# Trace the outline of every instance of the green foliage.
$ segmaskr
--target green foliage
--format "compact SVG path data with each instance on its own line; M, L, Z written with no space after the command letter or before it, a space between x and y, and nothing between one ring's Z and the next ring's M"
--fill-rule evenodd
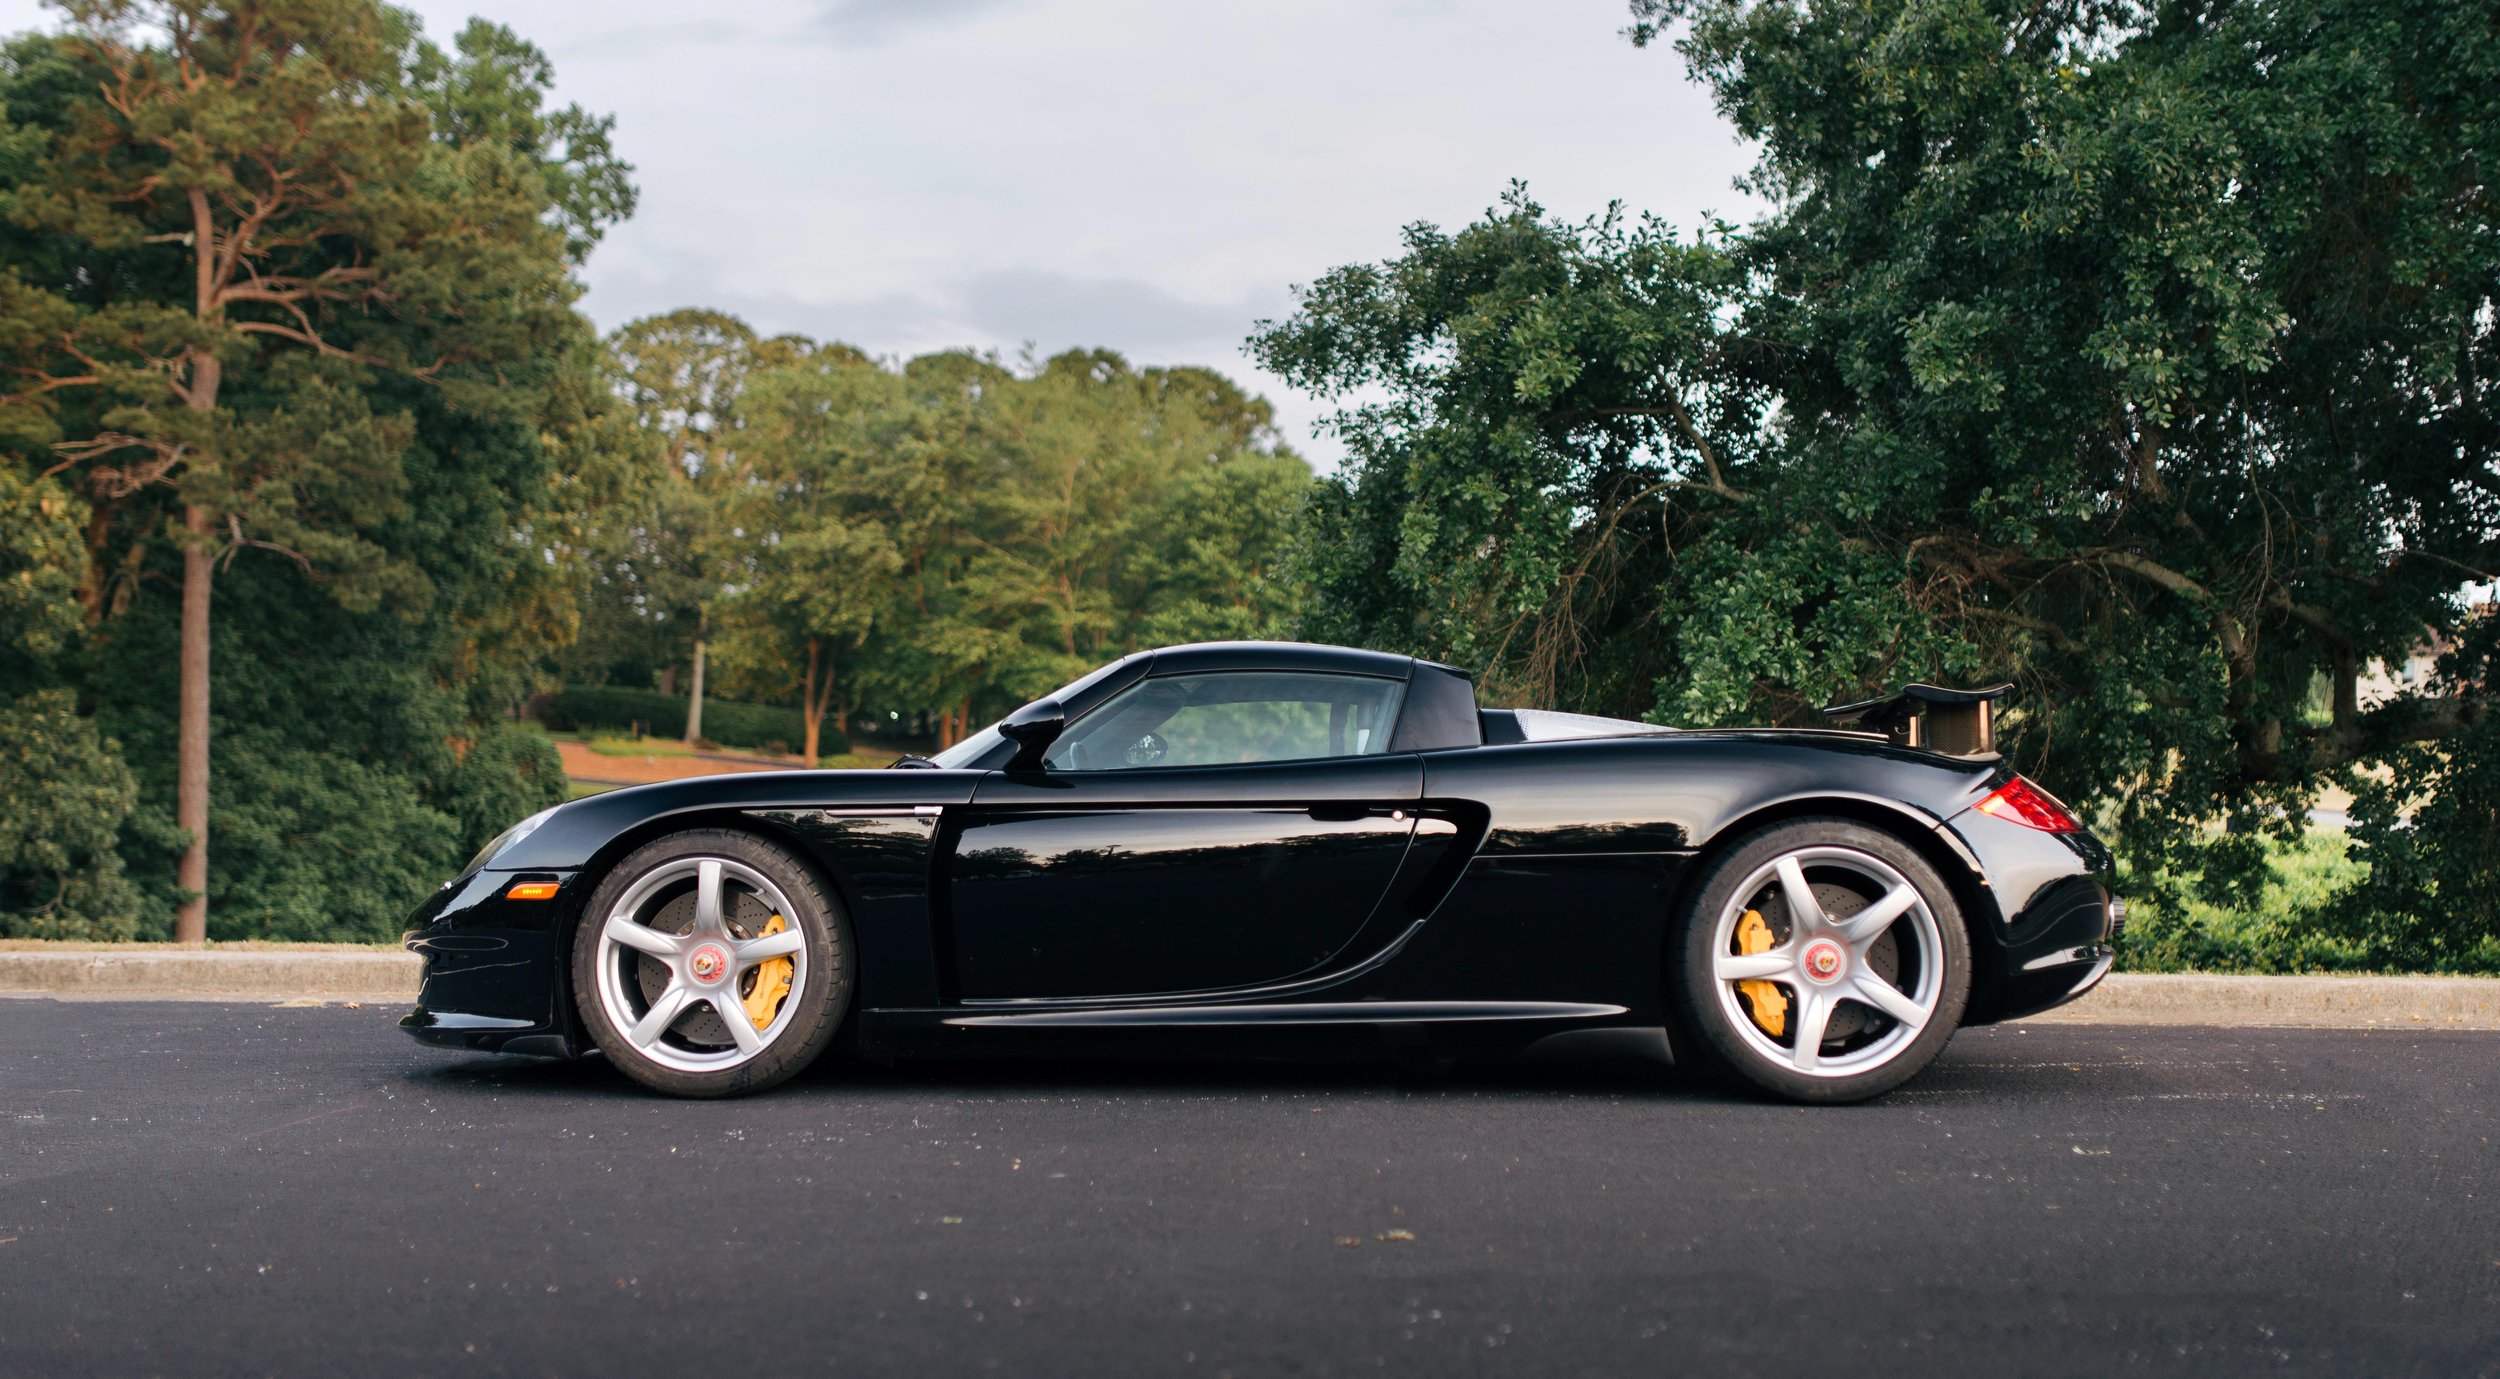
M863 702L939 709L958 732L1129 650L1174 641L1269 635L1282 627L1297 595L1281 567L1311 471L1275 438L1269 406L1206 369L1138 369L1109 351L1075 351L1013 370L995 360L949 352L888 368L842 346L783 341L789 362L748 375L731 417L714 428L734 437L734 477L721 481L721 527L734 535L715 563L734 593L711 606L724 684L843 720Z
M1761 350L1746 381L1778 401L1783 481L1764 490L1788 521L1825 525L1898 562L1901 625L1936 624L1946 639L1902 671L1992 666L2023 685L2017 756L2073 794L2105 801L2123 848L2245 896L2258 877L2257 832L2287 830L2320 785L2356 763L2387 762L2412 791L2420 741L2472 753L2489 682L2362 705L2355 686L2371 660L2402 661L2426 630L2461 626L2460 580L2500 568L2500 473L2493 466L2500 338L2500 205L2491 192L2500 37L2482 14L2397 0L2281 0L2225 6L1811 6L1775 0L1635 0L1643 39L1680 20L1685 61L1762 154L1755 180L1779 208L1741 247L1751 286L1738 303L1733 336ZM1801 618L1823 595L1800 581L1764 596ZM2305 711L2317 682L2331 686L2322 724Z
M2199 897L2199 875L2152 877L2130 867L2121 888L2131 896L2129 927L2121 947L2121 965L2128 971L2201 971L2262 974L2385 970L2398 965L2368 936L2375 926L2340 903L2351 887L2368 873L2338 834L2314 832L2291 844L2267 840L2258 844L2260 885L2251 902L2217 902Z
M0 691L42 683L85 638L77 593L89 570L80 532L88 507L55 481L0 469L0 639L17 652L0 666Z
M2129 971L2276 974L2359 972L2433 972L2500 977L2500 937L2432 924L2380 904L2385 867L2367 856L2367 844L2334 832L2312 831L2292 843L2263 840L2258 846L2260 883L2252 898L2217 902L2200 897L2202 877L2148 877L2132 870L2121 887L2135 897L2119 965Z
M473 646L457 614L458 602L492 600L507 540L493 523L516 515L484 491L463 491L477 476L428 469L412 513L432 518L392 541L439 541L440 594L424 618L375 617L346 610L291 570L268 562L238 562L220 583L215 662L218 680L211 829L220 840L212 882L211 938L305 938L333 933L392 938L408 909L493 833L561 797L562 771L543 737L474 713L467 694L447 673L471 661ZM146 793L120 848L158 916L171 910L171 721L154 698L175 645L172 610L144 601L112 621L91 682L101 718L123 740ZM488 450L506 464L526 464L526 449ZM458 520L469 504L483 502L483 520L475 527Z
M681 741L649 736L627 736L611 734L603 734L590 737L582 744L597 755L613 757L641 756L690 756L696 751L694 747Z
M1279 496L1307 482L1308 467L1276 442L1267 407L1208 370L1136 369L1109 351L1074 351L1045 360L1031 375L988 383L977 397L961 399L982 479L964 497L963 530L944 534L950 582L930 592L947 609L961 644L976 657L954 677L955 684L1000 709L1040 694L1159 635L1190 640L1273 626L1285 599L1272 576L1285 526L1278 513L1232 504L1200 508L1200 499L1230 487Z
M227 720L216 741L216 776L220 781L210 823L220 842L211 932L213 939L384 941L398 936L408 909L459 865L462 825L448 810L430 805L410 775L320 746L300 744L277 729Z
M2500 570L2500 213L2486 171L2500 158L2500 35L2481 12L2392 1L2282 0L2225 6L1846 5L1784 0L1635 0L1636 40L1675 31L1688 66L1762 155L1753 183L1775 208L1761 225L1684 241L1653 224L1553 222L1520 193L1459 233L1412 226L1399 258L1324 274L1253 346L1271 369L1349 405L1336 419L1350 462L1324 486L1303 551L1312 633L1433 653L1476 667L1493 692L1534 703L1691 722L1812 722L1816 705L1916 679L2013 678L2020 694L2000 728L2019 765L2092 807L2164 902L2253 904L2266 884L2266 840L2289 838L2320 786L2373 763L2395 772L2383 812L2453 822L2459 845L2363 818L2363 853L2389 889L2360 911L2412 915L2469 948L2487 931L2486 869L2492 676L2463 675L2364 705L2363 673L2467 622L2458 583Z
M743 575L739 592L724 608L721 664L730 680L761 696L799 698L801 719L800 752L811 757L829 749L818 737L829 711L838 725L858 701L855 679L861 647L880 620L899 613L904 559L895 545L893 512L878 484L892 474L894 459L858 436L861 410L878 404L889 377L853 351L834 347L807 351L755 376L741 406L744 483L723 499L736 526Z
M136 803L137 783L112 742L98 735L93 720L76 712L73 696L62 690L49 690L0 701L0 797L9 803L0 818L0 937L127 939L140 935L140 895L124 874L117 846L119 829Z
M455 57L428 43L419 43L407 70L410 86L429 111L438 137L451 146L503 147L521 158L542 182L548 218L565 234L569 256L578 264L603 237L607 227L631 216L637 200L631 166L614 155L613 116L593 116L576 105L550 111L541 107L554 82L554 70L543 52L504 26L473 18L455 39Z
M460 831L457 849L469 854L515 822L565 800L567 779L559 751L544 735L511 723L497 723L467 747L450 783L449 804Z
M80 532L88 508L56 482L0 469L0 643L12 651L0 664L0 858L0 937L129 938L139 932L140 900L117 850L119 831L136 804L137 784L118 749L78 707L74 693L52 686L84 651L86 637L76 595L88 572Z
M2350 890L2351 912L2383 917L2370 933L2395 961L2424 970L2500 971L2500 719L2489 718L2435 747L2411 746L2394 755L2384 776L2355 778L2355 852L2368 866L2367 876ZM2447 680L2493 684L2500 669L2500 618L2485 617L2441 667Z
M642 731L656 737L675 737L683 733L686 710L685 697L646 690L609 687L565 690L546 697L539 706L539 720L555 731ZM706 698L704 736L724 746L795 751L804 731L799 712L790 708ZM836 726L825 729L823 752L830 754L848 751L848 739Z
M205 541L215 568L210 883L212 937L392 937L406 911L486 836L564 794L552 748L499 720L530 689L545 648L567 639L583 485L556 467L614 437L569 266L632 196L601 119L543 106L550 79L543 55L493 25L472 25L449 54L417 38L407 16L366 0L77 0L66 35L14 40L0 62L0 485L11 517L26 483L76 505L41 541L78 549L74 566L46 555L35 574L60 652L27 671L53 693L31 726L63 800L89 801L41 831L79 849L108 837L136 903L98 909L99 931L161 937L174 902L176 600L185 545ZM201 205L228 259L213 262L204 299L195 254ZM85 728L60 716L72 703L94 714ZM0 588L0 602L27 599L23 579ZM60 480L28 477L73 460Z
M1333 270L1304 292L1298 315L1253 339L1259 360L1298 385L1336 399L1373 395L1329 423L1349 449L1348 463L1321 483L1300 549L1299 574L1310 583L1302 630L1318 638L1408 650L1471 665L1493 696L1631 715L1649 707L1670 652L1657 630L1679 554L1701 531L1691 498L1730 491L1759 464L1760 399L1733 387L1717 321L1739 278L1717 236L1687 242L1653 220L1629 224L1613 213L1581 227L1555 222L1516 187L1487 219L1452 236L1426 224L1409 227L1400 259Z

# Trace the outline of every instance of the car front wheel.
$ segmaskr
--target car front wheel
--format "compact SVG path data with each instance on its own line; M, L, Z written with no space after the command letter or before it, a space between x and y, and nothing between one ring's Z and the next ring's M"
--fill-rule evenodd
M1836 1103L1862 1100L1895 1088L1935 1059L1959 1024L1971 980L1969 943L1960 912L1941 876L1916 852L1889 833L1848 819L1804 819L1768 826L1717 857L1697 879L1671 986L1679 1010L1711 1065L1760 1090L1795 1102Z
M679 1096L718 1097L759 1091L783 1081L813 1062L831 1042L848 1008L853 987L852 948L847 923L832 895L798 856L764 839L727 830L679 832L631 853L601 881L581 915L573 952L574 990L583 1024L612 1063L644 1085Z

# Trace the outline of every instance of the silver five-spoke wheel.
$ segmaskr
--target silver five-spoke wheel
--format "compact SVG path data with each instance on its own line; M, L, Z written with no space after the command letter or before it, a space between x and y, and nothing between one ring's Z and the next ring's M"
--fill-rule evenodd
M1774 1095L1806 1102L1845 1102L1880 1095L1935 1059L1961 1021L1970 983L1970 934L1951 889L1935 865L1898 834L1853 819L1803 818L1765 826L1716 850L1696 871L1670 987L1702 1061Z
M786 1031L801 1004L789 997L807 987L809 948L785 892L761 871L731 857L681 857L642 875L609 907L597 930L596 971L599 1001L611 1024L636 1052L665 1068L694 1074L727 1070L754 1059Z
M1734 1027L1764 1056L1785 1061L1799 1073L1819 1077L1845 1077L1882 1065L1919 1037L1934 1017L1942 987L1941 937L1935 917L1912 882L1880 858L1844 846L1818 846L1788 852L1750 872L1721 910L1714 949L1718 996Z

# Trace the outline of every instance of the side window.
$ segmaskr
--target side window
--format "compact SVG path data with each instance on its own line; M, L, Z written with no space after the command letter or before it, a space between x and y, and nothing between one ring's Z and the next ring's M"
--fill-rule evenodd
M1049 770L1095 771L1274 762L1384 753L1405 686L1395 681L1360 676L1287 672L1226 672L1147 679L1128 689L1072 726L1044 756Z

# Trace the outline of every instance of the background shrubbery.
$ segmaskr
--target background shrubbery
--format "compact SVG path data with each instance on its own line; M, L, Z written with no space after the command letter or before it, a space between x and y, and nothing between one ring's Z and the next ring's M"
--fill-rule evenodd
M2382 898L2386 894L2345 834L2317 830L2292 843L2268 847L2267 874L2254 899L2209 900L2198 897L2199 874L2127 877L2120 888L2134 895L2121 965L2124 970L2161 972L2288 973L2429 972L2500 976L2500 939L2421 924L2415 914Z
M678 737L685 731L687 698L651 690L605 687L593 689L570 689L543 696L532 703L538 720L559 732L629 732L637 728L654 737ZM780 752L795 751L805 731L800 712L790 708L706 698L703 710L703 738L724 746ZM829 723L823 730L819 755L835 755L848 751L847 735Z
M1474 225L1409 225L1397 257L1320 272L1252 352L1287 382L1333 400L1344 463L1315 483L1260 399L1211 369L1140 367L1106 348L1010 360L959 350L893 360L687 308L595 335L575 307L582 259L635 198L604 118L546 104L555 74L519 35L479 21L439 48L376 0L81 0L58 31L0 45L0 935L159 937L203 919L176 868L203 866L211 937L378 937L484 837L566 793L555 745L514 718L537 695L549 727L682 737L698 682L709 741L838 755L861 717L944 742L1097 664L1144 645L1280 633L1408 651L1468 666L1492 700L1689 724L1817 722L1816 706L1916 679L2016 682L2000 731L2015 762L2082 808L2130 866L2134 967L2500 971L2500 620L2471 611L2500 568L2500 35L2482 8L2374 0L2264 0L2211 7L1803 4L1790 0L1630 0L1634 42L1668 42L1759 154L1760 221L1687 230L1618 213L1558 220L1518 188ZM185 642L214 668L208 732L176 713ZM2354 797L2348 836L2303 838L2310 807L2332 788ZM209 746L205 792L176 790L177 738ZM180 591L214 586L213 630L183 632ZM200 238L189 193L201 183L225 229ZM2435 673L2377 678L2431 646Z

